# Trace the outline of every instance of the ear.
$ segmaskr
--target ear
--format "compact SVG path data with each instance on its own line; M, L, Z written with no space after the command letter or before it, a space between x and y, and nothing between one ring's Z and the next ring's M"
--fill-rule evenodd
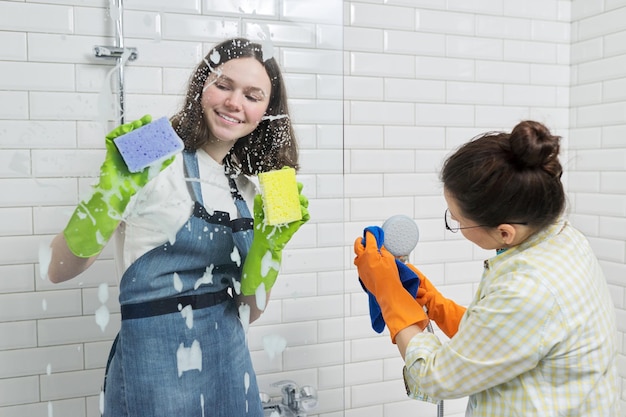
M511 245L515 240L517 233L517 231L513 225L509 224L500 224L497 228L499 234L502 240L503 244L507 245Z

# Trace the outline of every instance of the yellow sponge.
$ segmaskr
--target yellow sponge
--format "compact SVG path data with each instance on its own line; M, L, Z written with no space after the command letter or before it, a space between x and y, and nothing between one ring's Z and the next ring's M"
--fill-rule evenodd
M266 172L258 175L264 206L265 218L265 222L270 225L275 225L293 222L302 218L298 188L294 168L284 168L283 169Z

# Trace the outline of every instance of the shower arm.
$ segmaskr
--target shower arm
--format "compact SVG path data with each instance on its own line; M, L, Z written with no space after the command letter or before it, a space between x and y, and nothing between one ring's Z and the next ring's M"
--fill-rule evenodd
M94 47L94 53L97 58L113 59L117 59L119 111L119 124L123 124L125 117L125 87L124 74L125 54L128 61L133 61L137 59L138 53L136 48L128 48L124 45L123 22L123 0L115 0L115 5L116 11L114 20L115 32L115 46L101 46L99 45ZM110 0L109 5L110 9L113 7L112 1ZM113 16L113 10L109 10L112 18Z

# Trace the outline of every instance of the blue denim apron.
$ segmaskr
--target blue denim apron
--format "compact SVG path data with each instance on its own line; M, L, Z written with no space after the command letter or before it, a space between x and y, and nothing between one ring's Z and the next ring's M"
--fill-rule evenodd
M262 417L263 413L255 374L246 343L244 330L238 316L238 309L229 292L234 280L240 280L242 263L252 241L252 220L250 213L233 180L229 178L232 193L240 218L232 221L228 213L216 211L210 214L203 206L199 182L191 180L190 192L194 200L194 212L178 232L174 244L166 243L144 254L128 268L120 281L121 327L110 353L104 383L104 417L230 417L239 416ZM195 153L183 152L188 178L199 179L199 169Z

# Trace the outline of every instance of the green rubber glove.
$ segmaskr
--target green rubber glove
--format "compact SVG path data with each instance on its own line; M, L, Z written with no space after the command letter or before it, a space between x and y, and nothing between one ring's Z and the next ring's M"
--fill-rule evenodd
M278 274L281 262L283 249L298 229L310 219L308 208L308 200L302 193L303 184L298 183L298 187L302 219L285 224L273 226L267 225L265 221L262 198L260 194L256 195L254 201L254 235L252 243L243 265L241 284L241 294L246 295L255 295L259 287L263 285L266 292L270 290L274 284Z
M119 126L106 135L106 157L100 169L99 183L94 186L92 195L79 203L63 232L68 246L72 253L79 257L87 258L98 254L105 246L119 224L125 209L133 195L173 161L174 157L164 161L160 167L149 167L138 173L130 173L117 148L112 140L151 122L151 115L145 115L141 119Z

